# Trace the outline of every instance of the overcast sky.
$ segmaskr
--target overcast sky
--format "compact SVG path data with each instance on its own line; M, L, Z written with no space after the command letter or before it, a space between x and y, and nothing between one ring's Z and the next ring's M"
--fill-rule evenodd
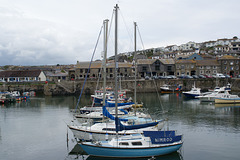
M119 52L124 52L133 51L133 21L137 22L141 37L141 41L138 37L138 49L156 48L175 44L180 45L190 41L201 42L223 38L232 38L234 35L240 37L240 17L239 0L136 0L38 0L0 0L0 65L44 65L67 64L74 64L78 61L90 61L97 39L99 33L104 19L110 19L109 26L111 26L111 19L114 6L117 2L120 8L119 17ZM94 59L101 59L102 43L101 37L95 54ZM113 41L113 25L112 27L109 40L109 47ZM109 48L108 56L114 55L113 49Z

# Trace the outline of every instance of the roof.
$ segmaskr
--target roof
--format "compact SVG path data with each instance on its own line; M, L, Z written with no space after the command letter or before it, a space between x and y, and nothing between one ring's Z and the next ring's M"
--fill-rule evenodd
M137 62L138 65L145 64L152 64L158 59L138 59Z
M90 64L90 62L78 62L76 69L77 68L84 69L88 69ZM91 69L98 68L102 68L102 62L100 61L96 61L98 62L92 62L90 68ZM132 63L129 63L119 62L118 65L119 68L130 67L132 67ZM115 68L115 63L113 62L109 63L107 63L106 67L109 68Z
M164 64L175 64L175 63L174 59L160 59L160 61Z
M220 65L216 59L206 59L204 60L197 60L196 63L197 66L216 66Z
M68 72L63 72L65 73L61 72L55 72L57 73L49 72L45 72L46 74L46 76L53 77L63 77L68 76Z
M178 60L177 59L176 64L178 63L179 64L189 64L196 63L196 61L194 60L182 59L183 60Z
M17 71L19 70L15 71L17 70L13 71L4 71L0 72L0 77L38 77L42 71L40 70L26 70L22 71L24 70Z
M219 60L228 59L239 59L235 57L230 55L225 55L220 58L219 59Z

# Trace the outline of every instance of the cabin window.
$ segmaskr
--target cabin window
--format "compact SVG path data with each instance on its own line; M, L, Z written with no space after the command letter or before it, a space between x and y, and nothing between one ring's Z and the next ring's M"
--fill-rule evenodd
M101 130L106 131L116 131L115 128L104 128Z
M141 145L143 144L140 142L132 142L133 147L134 146Z
M130 145L127 143L129 142L120 142L119 145L126 146Z

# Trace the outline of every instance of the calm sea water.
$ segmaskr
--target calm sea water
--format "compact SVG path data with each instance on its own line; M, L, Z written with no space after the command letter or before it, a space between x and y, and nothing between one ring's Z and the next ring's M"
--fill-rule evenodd
M39 96L31 98L29 101L24 101L20 103L5 105L0 105L0 160L64 160L77 159L81 160L100 159L95 157L89 157L79 149L73 136L70 130L67 129L66 124L72 120L72 110L76 105L78 97L70 96L60 96L52 97ZM138 94L138 99L142 101L150 114L157 119L165 118L169 119L167 127L175 130L179 133L184 135L184 143L180 153L176 153L156 158L160 160L176 160L180 159L189 160L201 160L205 159L218 160L240 160L240 107L236 106L216 106L211 103L202 103L198 100L187 100L180 94L166 94L160 95L160 103L156 94ZM81 101L81 105L90 104L90 96L84 96ZM164 114L161 113L164 109ZM69 140L67 144L67 137Z

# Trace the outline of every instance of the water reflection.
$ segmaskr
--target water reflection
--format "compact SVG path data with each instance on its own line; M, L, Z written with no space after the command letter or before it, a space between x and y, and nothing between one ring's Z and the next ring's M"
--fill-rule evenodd
M112 158L100 157L90 156L86 154L78 144L76 144L68 154L68 157L65 159L71 159L88 160L118 160L117 158ZM183 158L180 152L174 152L174 153L162 156L156 157L142 158L138 158L135 160L183 160ZM131 159L123 158L125 159L124 160L133 160ZM123 160L123 159L119 159L119 160Z

